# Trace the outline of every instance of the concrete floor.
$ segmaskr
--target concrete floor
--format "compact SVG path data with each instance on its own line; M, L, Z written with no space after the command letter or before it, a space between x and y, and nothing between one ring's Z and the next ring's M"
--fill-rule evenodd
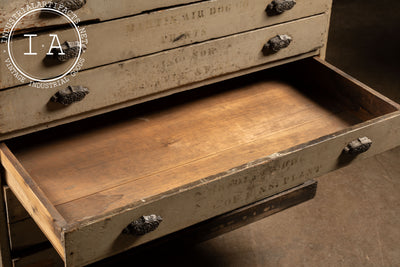
M132 258L116 258L112 265L121 266L130 266L134 263L150 266L336 266L400 266L400 147L318 178L319 186L315 199L237 230L208 241L189 247L171 247L166 245ZM400 103L400 12L400 1L392 0L369 1L365 0L334 0L330 37L328 45L327 60L350 74Z

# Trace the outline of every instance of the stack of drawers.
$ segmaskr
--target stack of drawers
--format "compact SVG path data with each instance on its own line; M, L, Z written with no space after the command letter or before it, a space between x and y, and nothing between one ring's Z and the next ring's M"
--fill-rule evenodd
M55 88L38 88L15 79L3 63L0 67L0 139L5 140L0 146L0 155L9 228L28 219L27 227L40 228L44 235L37 231L33 243L41 243L45 238L50 241L66 266L80 266L88 264L233 210L299 185L310 179L358 160L400 145L400 106L323 61L326 46L331 0L232 0L192 1L186 0L136 1L74 0L76 11L88 37L82 69L63 86ZM55 29L63 38L61 44L74 36L73 31L59 27L60 21L36 16L24 22L19 30L25 34L38 26L47 33ZM54 103L55 95L68 86L83 88L89 92L78 101L62 105ZM28 68L45 72L52 77L61 70L63 64L47 65L40 61L26 62ZM27 1L6 1L0 15L3 29L8 15ZM26 46L26 38L15 38L15 48ZM11 234L11 243L28 246ZM34 42L45 43L45 37L39 36ZM19 232L14 227L9 233ZM3 43L0 51L6 50ZM86 119L104 113L108 114Z
M81 72L60 88L44 89L21 84L7 69L7 64L1 64L0 75L0 114L1 119L0 132L2 139L8 138L91 116L152 99L246 73L308 56L317 55L324 49L328 30L330 0L316 1L308 0L297 3L292 9L281 14L268 16L266 10L268 3L264 0L250 1L246 0L236 1L227 0L203 1L187 4L192 1L172 1L148 3L144 1L106 1L98 3L91 0L75 12L81 20L109 20L104 22L89 24L84 26L88 38L87 49L83 55L85 61ZM64 108L53 107L49 102L53 95L68 85L88 88L89 94L81 101ZM288 35L292 40L289 46L276 53L267 54L263 47L268 41L278 35ZM23 64L29 69L42 70L51 78L64 68L64 64L46 66L41 60L30 60ZM60 42L73 40L76 32L72 29L53 31L63 38ZM27 38L14 39L13 46L22 51L27 50ZM13 1L6 1L11 10L6 7L3 21L7 23L7 16L20 7ZM45 23L55 23L39 16L26 26L49 26ZM34 38L34 44L47 44L47 33ZM6 44L1 44L1 51L6 50ZM158 8L162 10L150 12L142 12ZM166 8L165 5L180 5L172 8Z

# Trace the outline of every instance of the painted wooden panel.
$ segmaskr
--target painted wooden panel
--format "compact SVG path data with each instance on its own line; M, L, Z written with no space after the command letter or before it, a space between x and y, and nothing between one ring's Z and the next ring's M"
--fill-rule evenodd
M154 95L189 84L199 82L226 74L237 72L252 67L310 52L317 53L324 43L328 15L319 15L312 17L295 21L202 43L163 52L110 65L81 72L75 77L70 78L69 85L81 85L89 88L90 92L85 99L66 107L61 107L48 101L60 89L33 88L29 86L23 86L0 92L0 133L4 133L54 121L82 113L114 105L119 103ZM286 48L274 54L265 55L262 50L265 43L278 34L289 34L293 39L292 43Z

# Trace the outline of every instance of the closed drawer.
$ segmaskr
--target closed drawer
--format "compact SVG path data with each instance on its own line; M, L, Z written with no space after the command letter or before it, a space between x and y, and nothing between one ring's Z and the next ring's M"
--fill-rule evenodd
M399 145L400 113L398 105L319 59L307 59L301 61L151 102L99 117L8 141L1 145L1 162L5 169L5 178L8 185L57 250L67 264L80 266L122 251L298 185L312 178ZM145 227L149 232L143 235L126 234L123 229L144 215L157 215L163 219L158 227Z
M268 16L265 10L267 2L263 0L244 1L240 0L215 0L184 6L97 24L88 25L83 28L88 37L87 49L83 57L85 61L81 69L88 69L177 47L230 35L260 28L267 26L327 12L330 5L330 0L318 1L307 0L301 1L290 10L278 15ZM32 74L44 78L55 77L64 72L69 64L65 62L54 63L46 56L48 52L49 34L57 33L61 43L78 40L74 29L34 33L39 36L33 38L31 44L31 50L36 52L37 56L29 56L19 52L27 50L27 37L13 38L12 47L15 62L21 62L25 70L31 70ZM23 84L24 82L17 80L8 70L7 64L2 64L0 70L4 75L0 76L0 89ZM0 45L0 51L7 50L7 44ZM43 64L45 58L48 62L47 64ZM69 59L72 63L75 58Z
M317 55L324 43L328 21L328 16L324 14L291 22L201 43L154 54L81 72L76 76L70 78L68 85L75 86L80 85L89 89L90 93L81 101L65 106L49 101L60 88L34 88L28 85L0 91L0 133L4 134L2 138L9 137L8 133L30 127L27 131L31 131L63 123L61 119L72 120L89 116L121 107L144 101L174 92L186 90L206 83L210 83L226 75L234 76L239 75L251 67L266 68L270 66L287 62L278 60L284 59L293 60L306 56ZM289 46L275 53L268 54L263 48L264 44L279 34L287 34L293 39Z
M195 2L197 0L154 0L150 1L146 0L115 0L111 1L105 0L98 0L94 1L90 0L75 0L76 4L70 7L82 22L87 21L102 21L132 15L151 10ZM23 7L25 11L28 2L24 0L6 0L1 2L0 17L0 31L2 32L10 26L6 25L13 22L10 18L17 12L24 12ZM50 17L46 17L40 16L40 13L35 13L31 15L20 25L19 30L50 26L59 25L66 23L61 19ZM37 8L44 7L43 2L51 2L51 1L30 1L30 8ZM66 2L73 2L66 0L59 1L53 1L66 6ZM42 3L38 6L38 2Z

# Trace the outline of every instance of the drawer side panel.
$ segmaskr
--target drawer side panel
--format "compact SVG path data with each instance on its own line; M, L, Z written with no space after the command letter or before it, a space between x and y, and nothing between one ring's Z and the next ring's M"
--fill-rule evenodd
M28 212L48 238L60 255L60 256L64 257L64 248L62 242L62 228L65 224L64 220L61 216L50 203L41 191L9 150L3 142L0 146L0 159L5 171L5 180L7 184Z

